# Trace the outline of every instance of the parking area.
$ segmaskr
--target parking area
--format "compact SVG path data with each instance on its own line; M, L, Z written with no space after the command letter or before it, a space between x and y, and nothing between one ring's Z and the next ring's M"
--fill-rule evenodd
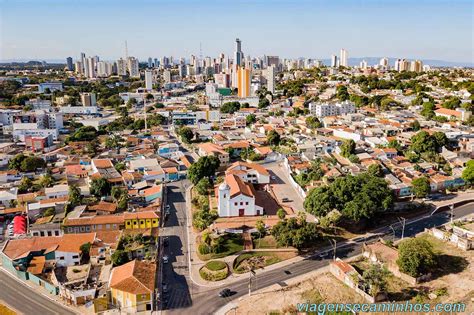
M279 162L270 162L272 163L262 164L271 174L272 177L271 184L273 190L278 199L278 203L284 198L288 198L288 201L283 203L284 205L292 207L295 213L304 210L303 204L304 200L298 193L295 188L291 185L287 176L282 166L279 166ZM274 175L275 179L272 179Z

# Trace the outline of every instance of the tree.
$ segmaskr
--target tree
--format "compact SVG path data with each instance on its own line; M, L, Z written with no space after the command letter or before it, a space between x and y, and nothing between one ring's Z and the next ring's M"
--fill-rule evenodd
M349 95L348 91L347 86L343 85L339 85L336 90L336 96L340 101L344 101L348 100L350 96Z
M466 166L462 173L462 179L467 183L471 185L474 184L474 160L470 159L466 164Z
M220 112L223 113L227 113L232 114L237 111L241 108L240 102L236 101L232 101L234 102L227 102L223 104L222 105L220 108Z
M220 162L218 158L214 156L205 156L198 159L198 161L191 165L188 171L188 177L193 184L197 184L202 178L207 177L214 176L216 171L220 167Z
M44 211L43 216L43 217L47 217L51 216L55 214L55 208L53 207L49 207L51 208L48 208Z
M433 102L426 102L424 103L423 104L423 108L421 112L421 115L428 119L432 119L435 115L434 110L436 107Z
M369 269L365 270L362 276L364 283L369 286L369 291L370 295L375 296L379 293L386 291L387 285L387 279L390 273L386 268L381 266L377 264L371 264Z
M299 249L305 246L309 246L314 242L319 239L320 235L321 235L316 224L311 222L303 221L293 217L287 220L280 220L277 224L272 227L271 233L276 240L279 246L292 246Z
M258 107L260 109L266 108L270 105L270 101L266 98L264 97L259 100Z
M435 256L432 246L427 240L419 238L412 238L402 241L398 246L398 259L396 262L401 271L415 277L426 274L436 265Z
M285 218L286 214L285 210L281 208L279 210L278 208L277 215L280 220L283 220Z
M119 266L124 264L130 261L128 254L128 253L121 249L118 249L114 251L114 252L111 256L111 260L114 266Z
M421 126L418 120L414 120L410 125L410 127L411 127L413 131L419 131L421 128Z
M368 172L371 176L380 177L384 177L384 173L383 169L381 165L377 163L378 164L371 164L368 168Z
M313 116L310 116L306 118L305 122L307 126L308 127L312 129L316 129L321 127L322 125L318 118Z
M256 116L254 114L250 114L246 116L246 122L247 126L248 126L256 122Z
M434 132L432 136L434 138L436 145L436 150L439 151L445 146L448 144L448 139L445 133L444 132L436 131L438 132Z
M88 261L90 259L90 255L91 243L87 242L89 243L85 243L80 246L81 255L83 260Z
M260 237L265 236L266 232L266 228L264 222L261 220L257 220L255 226L255 227L259 233L259 235Z
M210 178L205 177L201 179L200 179L196 186L195 185L197 192L201 195L208 195L209 189L213 188L212 187L212 185L209 179Z
M32 184L33 184L31 179L25 176L23 176L18 187L18 189L20 193L24 193L28 191L32 186Z
M54 182L54 181L51 175L47 174L44 174L40 179L40 184L43 188L47 187L51 187Z
M411 138L411 144L410 149L419 154L421 153L428 152L436 152L437 148L437 143L435 139L428 132L424 131L420 131Z
M40 168L44 168L46 166L46 162L41 158L32 156L27 156L21 163L21 171L26 172L32 172Z
M348 140L344 140L340 147L341 153L342 156L347 158L355 153L356 144L355 144L354 140L350 139Z
M68 199L69 203L73 208L81 203L81 193L79 188L75 185L70 185L68 191Z
M124 189L118 186L115 186L111 188L111 195L114 200L117 201L125 194L128 194L128 192Z
M274 130L270 130L267 135L267 142L271 145L279 145L281 138L279 134Z
M90 186L90 193L98 197L101 197L110 195L111 190L111 186L107 179L101 177L99 178L94 178L91 183Z
M11 169L21 170L21 165L22 161L27 157L23 154L21 153L14 156L14 157L10 159L8 164L8 168Z
M423 176L413 180L412 183L413 194L418 198L423 198L427 196L430 192L431 188L430 187L430 183L427 177Z
M194 134L191 128L187 127L182 127L178 130L178 134L181 138L183 142L187 143L191 143L191 141L194 137Z
M120 137L115 135L111 135L113 136L108 137L105 142L105 147L108 149L116 149L117 151L120 150L121 147L123 147L123 139Z
M342 217L342 214L337 210L335 209L331 211L325 216L320 219L320 225L324 227L327 227L336 226Z

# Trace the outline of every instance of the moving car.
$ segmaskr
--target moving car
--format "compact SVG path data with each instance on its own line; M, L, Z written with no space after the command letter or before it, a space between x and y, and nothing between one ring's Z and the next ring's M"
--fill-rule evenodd
M163 263L166 264L169 262L169 257L167 256L163 256Z
M219 292L218 296L223 298L226 297L230 296L232 292L230 289L226 288Z

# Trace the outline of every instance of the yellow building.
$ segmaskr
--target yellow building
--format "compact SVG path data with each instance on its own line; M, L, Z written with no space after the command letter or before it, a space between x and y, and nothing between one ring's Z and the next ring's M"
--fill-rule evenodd
M158 214L154 211L146 211L144 212L139 212L135 213L129 212L124 213L125 229L141 229L159 227L159 218Z
M245 98L250 96L250 82L251 84L250 77L250 69L246 69L241 67L239 67L237 71L237 77L238 97L241 98Z
M109 285L110 285L111 300L112 304L120 308L123 313L133 313L147 311L151 311L153 306L156 270L156 265L150 262L134 260L121 266L116 267L112 269Z

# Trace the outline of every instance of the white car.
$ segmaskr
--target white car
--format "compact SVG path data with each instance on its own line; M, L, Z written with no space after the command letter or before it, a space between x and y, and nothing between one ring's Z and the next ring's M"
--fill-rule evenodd
M169 257L167 256L163 256L163 263L166 264L169 262Z

